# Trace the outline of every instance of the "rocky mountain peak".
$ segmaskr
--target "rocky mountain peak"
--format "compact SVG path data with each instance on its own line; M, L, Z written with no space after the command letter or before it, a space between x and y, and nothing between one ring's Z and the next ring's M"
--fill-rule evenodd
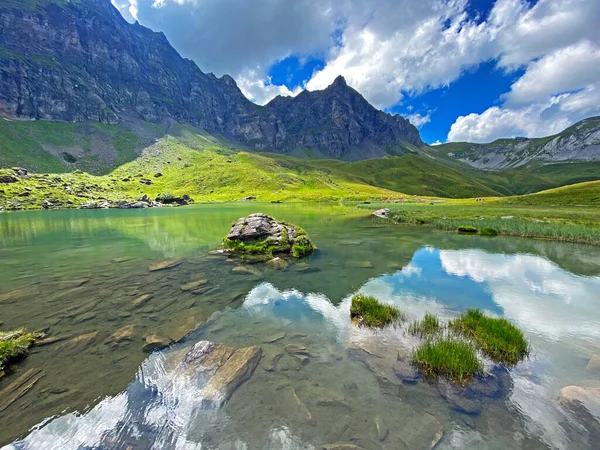
M342 75L338 75L333 82L330 87L335 88L343 87L347 87L348 86L346 81L344 77Z

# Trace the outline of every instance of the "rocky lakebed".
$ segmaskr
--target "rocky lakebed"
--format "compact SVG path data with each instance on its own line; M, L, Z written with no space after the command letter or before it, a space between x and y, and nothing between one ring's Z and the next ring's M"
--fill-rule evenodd
M207 209L217 225L208 245L191 244L184 231L164 233L169 217L188 229L206 229L207 221L182 210L166 210L154 218L159 225L141 241L110 232L92 245L72 245L67 253L53 252L54 241L28 237L38 244L34 255L16 224L10 233L13 244L2 250L13 286L0 292L0 330L25 326L42 334L27 358L12 366L0 380L0 441L7 449L84 448L304 449L561 448L590 448L599 437L600 346L592 328L600 316L599 306L589 302L589 294L600 286L599 277L574 275L524 246L528 253L500 253L503 241L472 241L488 247L485 251L461 247L465 241L458 236L392 228L362 216L351 219L340 214L336 222L301 210L274 207L271 214L243 215L234 207L229 215ZM481 308L494 315L517 317L511 298L515 297L541 312L529 322L517 319L531 344L531 354L515 368L485 360L485 373L464 384L426 377L412 362L413 349L423 339L408 332L408 323L430 311L447 321L468 306ZM375 330L351 323L350 304L355 292L363 292L400 307L407 321ZM569 308L558 290L547 296L526 287L545 278L571 288ZM311 255L294 256L292 249L300 235L311 245ZM587 254L587 247L540 243L536 252L570 248ZM74 243L89 233L90 219L73 217L88 224L69 233ZM253 244L252 251L232 252L227 240ZM257 258L256 245L266 243L267 258ZM579 329L559 324L575 322L576 314L583 322ZM354 231L352 237L338 233L341 225ZM457 292L469 292L468 300L456 301ZM534 270L519 272L524 258ZM496 290L499 285L511 287L508 294ZM284 216L293 221L282 223L272 218ZM547 312L551 301L557 314ZM115 248L128 249L115 257ZM291 222L305 225L307 233Z

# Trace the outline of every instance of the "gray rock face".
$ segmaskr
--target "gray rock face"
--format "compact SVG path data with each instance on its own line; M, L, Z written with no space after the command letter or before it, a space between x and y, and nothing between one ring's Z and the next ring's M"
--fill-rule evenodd
M204 73L191 61L181 57L162 33L156 33L138 24L128 24L108 0L80 0L74 3L55 0L39 0L21 5L19 1L0 6L0 114L16 117L59 121L116 123L131 117L154 122L171 119L220 134L250 149L304 155L306 147L317 155L351 160L383 156L390 153L403 154L407 145L424 146L416 128L403 118L378 111L340 77L325 91L305 92L294 98L276 98L263 108L246 99L232 78L226 75L220 78Z
M243 218L238 219L231 229L227 237L228 239L232 240L249 241L259 239L264 239L268 238L279 244L285 229L291 239L296 236L296 231L293 227L284 225L277 222L270 216L260 213L255 213Z
M544 164L574 162L600 161L600 117L593 117L579 122L555 136L537 139L518 138L510 139L501 139L488 144L475 144L465 143L463 149L457 152L448 153L448 155L479 169L496 170L519 167L535 162ZM444 151L445 145L436 148L435 152Z

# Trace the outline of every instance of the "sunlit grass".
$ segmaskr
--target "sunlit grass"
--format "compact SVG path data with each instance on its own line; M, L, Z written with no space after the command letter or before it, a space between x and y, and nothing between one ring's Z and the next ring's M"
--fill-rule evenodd
M433 376L443 376L460 383L464 383L477 374L483 372L483 364L477 357L476 351L473 345L469 342L464 340L451 337L443 337L445 338L428 339L417 347L413 352L413 363L419 367L426 375Z
M369 327L383 327L392 323L406 320L404 314L396 306L383 304L373 297L359 294L353 297L351 307L351 317L357 319L361 325Z
M468 309L465 313L461 314L457 319L449 322L449 327L455 332L473 341L482 351L486 355L496 362L513 365L517 363L527 356L529 352L529 346L522 331L508 320L504 318L495 318L484 315L479 309Z

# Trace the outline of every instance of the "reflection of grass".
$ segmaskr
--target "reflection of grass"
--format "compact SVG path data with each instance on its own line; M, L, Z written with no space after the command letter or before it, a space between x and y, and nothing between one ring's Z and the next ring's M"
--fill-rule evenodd
M10 332L0 332L0 372L4 369L6 363L23 356L27 355L29 349L33 344L36 337L34 334L30 333L23 329L22 329Z
M454 381L462 383L469 380L473 376L483 371L483 364L477 357L476 352L472 344L466 341L454 338L447 337L432 340L430 339L418 346L413 352L413 361L426 375L440 376L444 376Z
M474 341L477 346L488 356L496 362L513 365L522 360L528 353L528 344L522 331L505 318L494 318L486 316L478 309L469 309L453 321L449 321L449 327L454 331Z
M410 324L408 330L411 334L423 336L428 335L433 335L441 330L441 326L438 317L431 313L427 312L424 317L421 321L416 320Z
M353 297L351 307L351 317L359 320L360 324L370 327L383 327L392 323L405 320L405 315L397 307L380 303L373 297L367 296L359 294Z

